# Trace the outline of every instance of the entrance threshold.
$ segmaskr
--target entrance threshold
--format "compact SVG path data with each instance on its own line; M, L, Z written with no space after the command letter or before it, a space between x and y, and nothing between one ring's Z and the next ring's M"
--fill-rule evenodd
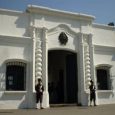
M79 106L75 103L71 104L65 104L61 103L63 104L50 104L50 107L62 107L75 106Z

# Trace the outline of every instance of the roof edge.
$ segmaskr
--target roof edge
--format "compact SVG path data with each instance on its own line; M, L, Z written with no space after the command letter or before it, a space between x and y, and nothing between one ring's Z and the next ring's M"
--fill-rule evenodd
M4 9L0 8L0 12L4 12L17 13L25 13L23 11L19 11L15 10Z
M93 27L104 29L106 29L115 30L115 26L111 26L104 24L93 23Z
M95 16L83 14L82 13L78 13L66 11L54 9L47 7L38 6L34 5L28 5L27 10L27 12L34 13L41 13L46 14L44 13L49 14L54 14L60 16L69 16L67 17L71 18L78 19L76 18L87 20L93 21L95 18Z

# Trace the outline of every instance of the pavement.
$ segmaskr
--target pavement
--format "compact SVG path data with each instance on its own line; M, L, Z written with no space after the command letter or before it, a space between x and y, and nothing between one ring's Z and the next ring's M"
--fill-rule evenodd
M23 109L7 110L0 110L0 115L115 115L115 104L110 104L108 105L100 105L93 107L95 106L87 107L74 106L58 107L53 107L45 109Z

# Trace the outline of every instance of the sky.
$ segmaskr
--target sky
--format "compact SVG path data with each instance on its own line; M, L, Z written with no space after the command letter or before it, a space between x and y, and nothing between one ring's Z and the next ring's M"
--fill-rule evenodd
M25 11L27 7L27 5L35 5L40 6L47 7L55 9L67 11L71 12L80 13L91 15L96 17L95 21L93 22L95 23L104 24L108 24L110 22L114 22L115 24L115 0L0 0L0 8L5 9L16 10L21 11Z

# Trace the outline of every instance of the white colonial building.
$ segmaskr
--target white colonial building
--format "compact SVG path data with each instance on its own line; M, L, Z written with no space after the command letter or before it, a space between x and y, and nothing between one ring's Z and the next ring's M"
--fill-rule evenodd
M0 9L0 109L6 109L29 108L34 108L36 104L35 101L35 86L37 78L42 78L44 86L43 105L46 108L53 104L64 104L89 105L89 83L90 79L93 79L97 89L96 95L97 95L96 103L99 105L102 104L110 104L115 103L115 27L106 25L94 24L93 22L95 17L79 13L75 13L63 11L56 10L48 8L40 7L31 5L27 8L26 12L12 11L8 10Z

